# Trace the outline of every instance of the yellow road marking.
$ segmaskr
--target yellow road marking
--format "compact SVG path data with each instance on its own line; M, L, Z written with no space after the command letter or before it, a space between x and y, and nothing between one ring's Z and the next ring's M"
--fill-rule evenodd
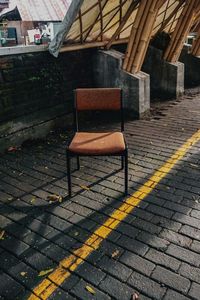
M156 171L144 185L139 188L133 195L125 200L123 204L110 215L103 225L98 228L85 242L83 246L76 250L68 257L62 260L57 268L45 279L34 289L31 295L28 300L44 299L48 299L57 288L70 276L73 271L77 269L80 264L93 252L99 248L102 242L112 231L114 229L126 218L129 213L133 211L136 206L146 197L147 197L155 187L171 170L178 161L183 158L183 157L191 147L199 141L200 141L200 130L199 130L190 138L167 160L165 164Z

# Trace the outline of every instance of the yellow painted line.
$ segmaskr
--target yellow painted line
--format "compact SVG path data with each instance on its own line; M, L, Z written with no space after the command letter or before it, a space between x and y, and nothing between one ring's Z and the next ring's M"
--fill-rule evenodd
M103 225L98 228L85 242L83 246L76 250L69 256L62 260L57 268L34 289L28 300L44 299L48 299L57 288L70 276L72 272L78 268L90 254L99 248L103 240L107 238L110 233L126 218L128 214L132 212L137 205L146 197L147 197L160 181L169 173L176 163L182 159L189 149L199 141L200 141L200 130L199 130L190 138L167 160L165 164L156 171L144 185L139 188L133 195L125 200L123 204L110 215Z

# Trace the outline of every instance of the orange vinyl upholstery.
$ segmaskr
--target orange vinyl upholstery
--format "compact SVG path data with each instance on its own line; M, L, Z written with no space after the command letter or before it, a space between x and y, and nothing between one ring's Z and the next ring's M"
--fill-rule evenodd
M78 154L93 155L98 155L115 154L123 152L126 148L124 138L122 133L120 132L93 133L83 132L77 132L74 137L69 147L69 150L74 153Z
M117 88L91 88L89 89L76 89L76 108L78 111L91 110L120 110L121 108L121 89Z

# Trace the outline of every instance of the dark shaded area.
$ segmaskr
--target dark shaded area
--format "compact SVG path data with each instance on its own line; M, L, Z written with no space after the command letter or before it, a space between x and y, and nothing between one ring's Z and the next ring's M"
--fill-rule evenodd
M43 52L0 57L0 111L0 122L13 121L14 123L16 118L25 116L31 119L31 114L36 112L45 114L45 110L51 108L55 110L59 108L60 113L67 113L71 111L72 105L73 89L80 87L87 87L93 85L92 66L88 63L93 55L94 50L86 50L82 51L69 52L61 54L57 60L47 52Z

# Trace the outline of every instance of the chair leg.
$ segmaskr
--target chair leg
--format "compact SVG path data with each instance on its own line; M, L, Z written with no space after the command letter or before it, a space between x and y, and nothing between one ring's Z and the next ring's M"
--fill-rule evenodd
M66 155L67 165L67 169L68 185L68 192L70 197L71 197L71 193L72 195L71 190L71 165L70 154L67 150Z
M123 171L124 167L124 156L122 154L121 159L121 168Z
M126 150L125 155L125 175L124 173L125 177L125 195L129 194L128 193L128 150Z
M77 170L80 170L80 159L78 155L77 158Z

